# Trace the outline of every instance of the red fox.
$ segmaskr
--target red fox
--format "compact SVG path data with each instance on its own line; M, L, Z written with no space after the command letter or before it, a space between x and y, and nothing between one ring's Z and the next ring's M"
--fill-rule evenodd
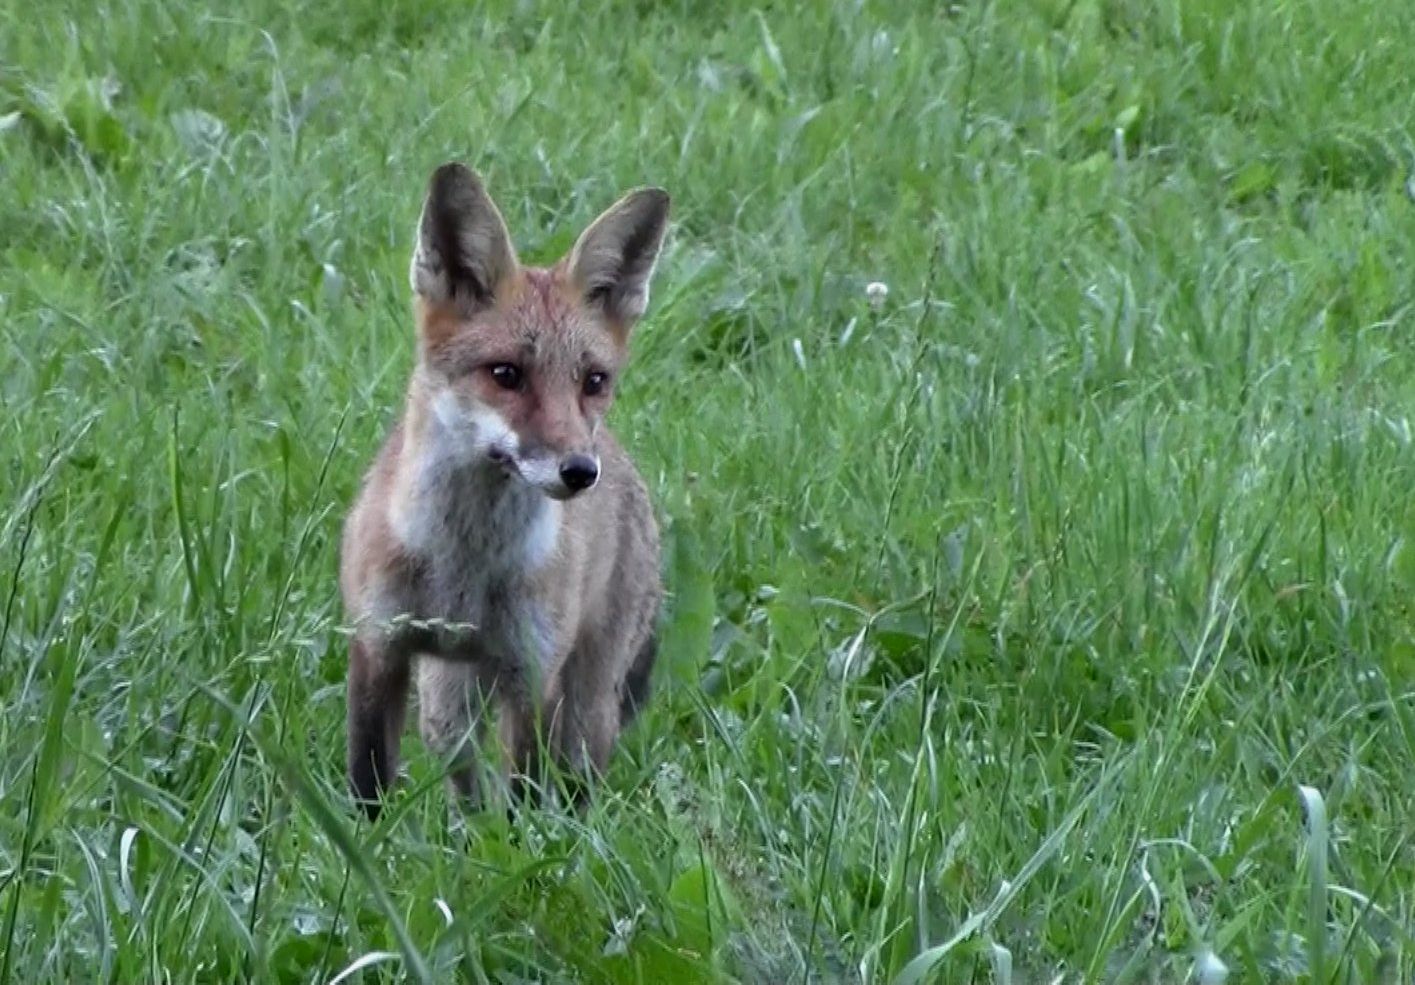
M549 268L521 266L502 217L475 171L451 162L433 171L421 213L410 271L417 332L417 356L401 420L392 428L346 521L341 552L341 593L354 627L347 684L347 766L352 793L372 818L395 777L410 678L416 679L422 737L431 750L449 759L449 789L475 806L482 798L471 748L488 702L499 712L501 742L511 759L512 791L533 794L542 748L579 779L603 771L617 737L648 698L661 596L659 536L645 486L629 457L602 423L626 360L630 334L645 309L668 218L670 197L657 187L631 191L589 225L566 256Z

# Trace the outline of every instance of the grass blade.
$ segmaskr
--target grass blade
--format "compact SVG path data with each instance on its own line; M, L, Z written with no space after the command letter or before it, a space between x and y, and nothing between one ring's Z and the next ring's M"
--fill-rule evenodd
M1326 956L1329 883L1328 874L1328 828L1325 802L1320 792L1313 787L1301 785L1298 792L1304 808L1306 830L1305 847L1308 887L1307 912L1307 931L1310 967L1314 983L1324 983L1328 981Z
M432 985L433 979L425 958L417 947L383 886L373 871L363 850L348 827L338 818L298 765L273 749L265 748L264 753L278 764L282 774L316 823L335 844L356 873L360 876L378 908L382 912L398 942L404 963L411 977L422 985Z

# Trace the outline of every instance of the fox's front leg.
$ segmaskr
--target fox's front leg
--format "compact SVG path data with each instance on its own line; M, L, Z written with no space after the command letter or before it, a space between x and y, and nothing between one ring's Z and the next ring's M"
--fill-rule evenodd
M396 778L409 679L408 654L385 638L357 635L352 639L347 687L347 768L351 790L372 821L381 810L381 797L393 784Z
M657 655L657 640L651 629L637 637L588 637L569 657L553 683L546 704L549 744L558 763L568 772L565 780L577 807L584 808L593 783L605 772L620 733L634 718L650 693L650 679Z
M548 703L549 741L559 763L584 779L589 779L605 771L620 728L620 712L618 696L612 687L586 687L587 682L575 682L576 686L553 695Z
M468 661L456 662L430 657L419 658L417 677L420 730L427 748L443 759L451 758L448 768L447 781L452 793L462 798L469 808L480 806L480 786L477 774L477 748L482 737L484 699L476 667Z
M521 700L504 700L501 708L502 740L512 759L511 789L514 801L538 804L557 786L562 787L577 810L586 806L592 785L605 770L622 725L622 700L612 675L616 663L600 646L584 646L570 653L543 690L543 700L530 696L542 694L540 686L519 696ZM552 776L547 768L553 766L557 775Z
M512 809L519 805L535 806L540 803L545 781L542 771L543 760L540 754L542 739L538 723L538 710L530 700L504 700L500 702L500 733L501 743L509 760L508 784Z

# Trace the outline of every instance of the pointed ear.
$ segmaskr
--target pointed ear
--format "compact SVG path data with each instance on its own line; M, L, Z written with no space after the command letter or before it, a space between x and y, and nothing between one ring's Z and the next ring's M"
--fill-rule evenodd
M432 174L418 226L417 241L410 269L410 281L415 294L430 302L453 302L474 307L491 303L501 282L517 268L517 258L502 216L486 192L477 173L456 162L442 165Z
M611 321L627 330L646 310L649 294L649 282L662 245L670 206L670 196L660 188L642 188L629 193L608 209L584 231L570 253L567 264L570 277L589 304L599 307Z

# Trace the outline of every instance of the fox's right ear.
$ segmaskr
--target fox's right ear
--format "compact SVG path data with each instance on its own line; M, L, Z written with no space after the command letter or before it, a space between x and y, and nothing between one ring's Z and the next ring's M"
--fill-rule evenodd
M457 162L441 165L432 174L418 226L417 241L410 268L410 283L416 295L432 303L451 302L476 307L491 303L501 282L515 270L518 262L505 222L474 171Z

